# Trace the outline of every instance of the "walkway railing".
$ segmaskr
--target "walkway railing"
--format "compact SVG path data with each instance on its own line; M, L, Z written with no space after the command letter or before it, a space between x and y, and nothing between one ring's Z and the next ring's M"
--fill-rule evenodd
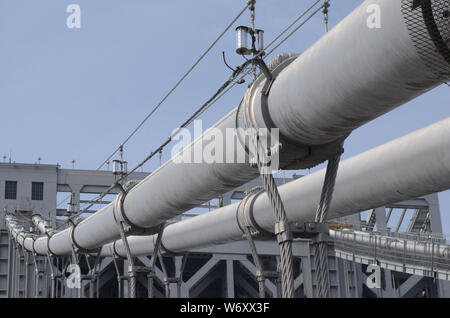
M377 264L386 269L417 275L437 278L440 279L450 280L450 245L447 244L448 240L444 235L428 234L402 233L389 233L382 235L376 232L369 232L357 231L350 229L334 229L330 231L330 237L334 239L336 256L351 261L364 264Z

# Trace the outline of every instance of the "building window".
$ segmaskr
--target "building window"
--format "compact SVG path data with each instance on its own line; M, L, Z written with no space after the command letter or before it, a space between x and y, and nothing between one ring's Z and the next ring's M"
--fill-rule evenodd
M5 184L5 199L10 199L15 200L17 196L17 181L6 181Z
M43 182L32 182L32 192L31 199L34 200L43 200L43 196L44 184Z

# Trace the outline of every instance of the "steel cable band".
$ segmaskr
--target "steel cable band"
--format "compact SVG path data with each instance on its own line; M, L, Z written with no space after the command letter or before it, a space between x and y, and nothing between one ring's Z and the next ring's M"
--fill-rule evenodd
M50 245L50 240L53 235L53 233L52 233L46 232L48 233L45 233L47 237L46 245L47 247L47 251L49 256L57 256L57 254L56 254L51 250Z
M241 201L238 206L236 215L237 223L239 227L242 232L244 237L246 236L246 229L249 229L252 236L259 236L260 238L264 238L269 239L273 238L273 234L265 230L258 225L255 220L253 214L253 207L255 200L266 191L262 188L258 187L259 188L252 189Z
M162 252L162 250L164 254L172 255L176 255L181 254L169 249L163 244L162 239L160 239L159 246L159 252ZM157 244L158 236L154 234L153 239L154 248L156 248Z
M77 243L75 239L74 234L76 226L79 223L75 223L72 219L68 219L68 220L71 225L69 231L69 235L72 246L76 248L76 252L80 253L88 253L91 251L89 250L84 248Z
M18 233L16 239L20 246L21 245L23 247L24 247L25 237L24 233L23 232L19 232L21 233ZM21 243L20 245L19 238L20 237L22 237L22 245Z
M256 129L261 128L265 128L269 129L277 128L273 121L269 111L268 100L268 96L271 88L279 73L293 62L300 54L285 53L283 54L279 54L267 64L267 71L271 72L268 79L266 72L261 72L253 83L253 85L245 95L239 104L236 112L235 123L236 130L240 127L240 115L242 118L242 122L244 129L252 128ZM252 118L250 106L250 98L253 96L260 85L261 81L265 81L261 90L261 102L260 109L265 127L255 127L255 125L250 118ZM297 147L306 147L280 134L279 139L282 144L288 144ZM247 154L251 154L247 145L238 130L237 137ZM256 58L254 62L262 68L266 67L263 60Z
M269 63L268 68L270 71L272 76L271 80L266 78L264 85L261 91L261 112L266 128L270 129L277 128L274 123L269 111L268 98L270 90L276 78L280 72L294 61L300 54L279 54ZM287 138L280 134L279 138L281 143L292 144L296 146L305 146L297 144L294 140L288 140Z
M253 205L257 197L266 191L260 187L256 187L248 192L238 205L236 216L238 225L243 233L243 237L248 241L253 259L256 269L256 275L258 283L258 288L259 298L265 298L265 288L264 284L265 280L263 273L262 265L259 258L253 238L253 236L273 238L272 234L264 230L258 226L254 219L252 211Z
M116 248L117 241L113 241L111 248L111 251L113 255L113 257L115 256L117 258L122 259L126 259L126 256L121 256L118 252Z
M35 249L35 247L36 237L32 237L32 242L33 240L32 247L32 251L33 255L35 253L37 253Z
M141 227L137 225L130 221L125 212L124 208L124 204L125 198L129 191L140 182L137 180L129 180L125 185L117 184L120 190L120 191L113 205L113 217L117 224L122 223L124 226L124 230L127 235L149 235L153 234L159 230L160 224L154 227L148 228Z
M31 234L32 233L28 233L23 237L25 237L23 243L23 247L26 251L31 252L35 252L34 248L35 240L35 235ZM32 240L31 249L31 250L26 247L25 244L26 239L30 239Z

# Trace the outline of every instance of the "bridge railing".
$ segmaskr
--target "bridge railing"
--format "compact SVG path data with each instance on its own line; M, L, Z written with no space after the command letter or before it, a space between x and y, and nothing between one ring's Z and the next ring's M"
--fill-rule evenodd
M382 267L398 271L425 276L433 277L450 280L450 247L447 243L446 237L442 235L430 235L411 233L388 233L385 235L375 232L365 232L348 229L334 229L330 231L330 235L333 239L337 256L361 263L375 263L383 265Z

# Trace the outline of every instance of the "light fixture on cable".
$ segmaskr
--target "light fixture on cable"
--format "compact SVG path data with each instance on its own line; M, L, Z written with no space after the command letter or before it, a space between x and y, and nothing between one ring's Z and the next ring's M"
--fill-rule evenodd
M263 37L264 31L260 29L253 30L252 28L245 26L239 26L236 28L237 44L236 53L240 55L244 55L257 54L263 51ZM256 49L255 44L256 40L258 44L258 49ZM250 49L249 46L249 37L251 41Z
M127 173L127 161L119 160L113 160L112 171L113 174L116 175L123 175Z
M120 155L120 160L113 160L112 165L112 171L113 175L122 175L122 176L126 175L127 171L127 161L124 161L123 156L123 146L121 146L119 147Z

